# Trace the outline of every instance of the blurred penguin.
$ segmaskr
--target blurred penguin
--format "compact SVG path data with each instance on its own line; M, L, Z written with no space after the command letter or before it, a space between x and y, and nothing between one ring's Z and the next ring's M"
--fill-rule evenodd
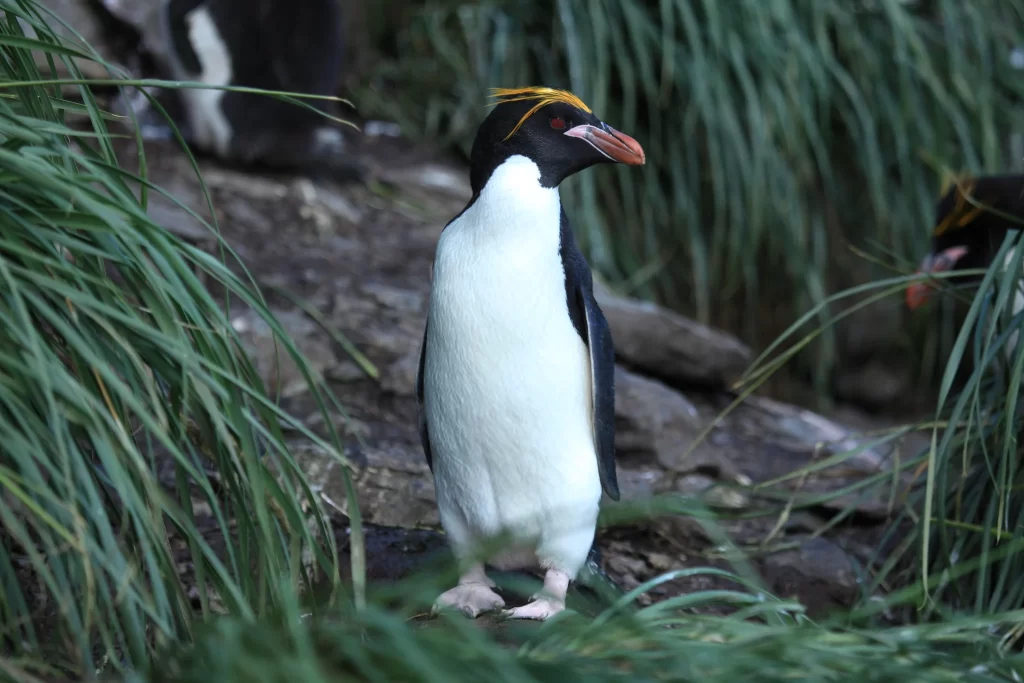
M342 76L343 30L340 0L101 0L105 8L117 18L135 28L141 36L142 48L152 55L167 78L219 86L235 86L327 96L334 95ZM190 88L173 90L183 114L177 125L190 146L230 162L277 167L326 166L335 171L357 171L345 158L343 141L339 125L298 103L283 101L267 95ZM334 102L304 99L302 103L332 115L338 115ZM132 107L147 120L147 137L158 135L152 125L156 119L137 101Z

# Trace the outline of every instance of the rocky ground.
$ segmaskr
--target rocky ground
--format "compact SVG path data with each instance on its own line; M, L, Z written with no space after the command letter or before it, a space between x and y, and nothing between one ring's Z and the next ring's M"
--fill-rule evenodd
M261 285L277 316L347 411L331 418L344 433L350 457L357 465L358 500L369 528L370 581L383 584L413 571L443 548L432 484L416 432L415 372L424 323L434 247L444 224L463 207L469 196L466 169L431 150L388 137L351 136L351 152L371 171L367 181L340 185L325 180L233 170L204 159L200 165L223 235ZM859 480L886 470L897 451L917 448L916 441L869 448L813 473L786 478L791 473L863 442L850 427L798 408L754 396L720 417L737 396L728 389L751 362L751 353L740 341L654 306L619 297L602 287L600 301L611 324L618 357L616 418L619 477L625 505L660 495L687 507L699 502L721 513L725 537L751 554L754 567L777 596L798 598L815 615L849 604L858 595L858 572L876 546L893 502L880 494L835 494ZM664 514L645 521L619 521L598 534L605 570L626 590L670 569L698 566L729 567L729 547L690 516ZM231 315L267 381L279 379L285 405L316 428L320 417L294 367L275 352L269 329L253 312L239 307ZM202 215L207 215L199 183L184 156L171 142L147 144L150 179ZM297 442L305 468L328 504L343 510L345 496L338 467L321 454ZM151 215L192 242L215 248L204 228L170 201L152 194ZM697 576L663 584L643 601L726 585L720 578ZM851 505L855 511L841 526L824 528L835 513ZM822 494L814 505L786 507L788 497ZM134 149L123 142L124 163L133 165ZM317 321L294 303L296 298L317 315ZM857 420L872 429L885 425Z

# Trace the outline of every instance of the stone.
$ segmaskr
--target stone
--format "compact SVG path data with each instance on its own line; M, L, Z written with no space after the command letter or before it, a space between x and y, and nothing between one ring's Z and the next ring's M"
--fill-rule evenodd
M72 46L79 47L82 39L103 59L111 62L115 56L108 43L103 26L98 16L92 9L88 0L39 0L39 4L52 12L77 32L81 38L75 36L73 32L49 15L44 9L40 8L40 12L50 28L58 35L62 37ZM83 73L84 77L101 79L110 77L106 68L94 61L74 58L74 63ZM48 68L45 52L37 51L33 53L37 65L45 73ZM55 56L58 78L69 78L70 76L60 59ZM25 22L20 21L28 37L35 37L35 30Z
M675 489L684 495L696 497L708 506L729 509L742 509L750 505L750 498L741 491L721 486L719 481L703 474L696 473L676 478Z
M434 496L433 480L419 445L391 443L363 449L364 463L353 475L363 519L372 523L403 527L441 527ZM310 480L311 487L329 501L331 506L346 515L348 497L340 464L328 454L315 447L311 446L296 451L296 456Z
M705 326L654 304L616 295L595 279L595 296L609 323L617 356L624 363L633 369L676 386L698 385L706 387L727 387L738 379L751 360L750 349L732 336Z
M616 394L616 450L622 462L638 459L642 461L652 459L664 469L678 470L683 455L708 423L708 419L682 394L653 379L645 378L618 365L615 372ZM728 461L721 458L722 450L705 441L697 447L687 460L684 468L688 471L708 467L728 472L727 478L733 480L737 474Z
M396 395L405 396L415 396L416 378L418 370L418 353L405 355L398 361L387 366L383 372L380 380L381 388Z
M891 406L907 394L911 381L910 369L905 365L894 367L878 358L873 358L863 365L853 368L844 368L837 377L835 388L836 394L839 398L874 409L885 408Z
M798 599L802 604L809 606L809 617L819 618L834 610L850 607L857 599L859 590L856 579L855 566L848 554L833 542L825 538L810 536L796 541L796 548L770 554L761 563L763 575L777 597Z
M231 324L239 335L260 375L272 396L279 391L283 397L293 397L308 391L308 382L283 344L263 317L250 309L232 318ZM323 379L324 371L333 366L336 360L332 346L316 325L299 311L274 311L275 317L307 362L313 381Z
M216 235L203 225L186 210L168 198L158 193L151 193L147 200L147 213L154 222L191 244L197 245L216 242Z
M303 204L300 208L300 215L315 222L319 230L323 232L330 232L333 228L335 219L340 219L350 224L359 224L363 219L363 213L348 200L344 195L325 183L315 183L307 178L299 178L292 183L293 190L301 199Z
M405 313L417 313L424 309L425 298L420 292L389 286L380 282L370 281L359 286L361 292L369 296L383 307Z
M429 163L412 168L390 171L381 176L386 181L401 185L414 185L424 189L441 191L454 197L467 201L472 195L467 172L453 169L437 164Z

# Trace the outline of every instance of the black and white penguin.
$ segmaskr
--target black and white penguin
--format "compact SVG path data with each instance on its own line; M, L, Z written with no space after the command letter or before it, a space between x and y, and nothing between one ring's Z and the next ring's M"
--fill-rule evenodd
M614 456L614 353L609 327L593 296L591 270L577 246L559 195L559 184L569 176L598 163L645 164L645 152L635 140L600 121L578 97L566 91L535 87L496 90L497 104L479 127L470 156L472 199L444 229L436 249L429 308L417 373L420 436L435 483L440 517L461 572L458 585L438 597L432 610L457 609L472 617L504 606L477 553L496 535L507 534L512 544L483 560L502 570L539 568L545 572L544 589L526 605L504 612L510 618L545 619L565 609L566 590L586 561L593 543L602 490L614 501L619 498Z
M1024 174L1004 174L968 178L952 185L938 201L930 251L919 265L918 274L936 273L961 270L988 269L995 259L1007 235L1011 230L1018 237L1024 224ZM905 293L907 307L912 311L921 307L930 299L934 289L933 283L922 280L908 286ZM1024 309L1024 283L1016 289L1011 308L1012 316ZM970 284L980 282L980 276L959 275L946 280L952 284ZM1006 354L1012 357L1015 351L1017 333L1013 332L1006 347ZM1011 247L1005 254L1004 267L1009 266L1016 250Z
M919 265L918 274L946 272L956 270L987 269L993 262L1008 232L1024 228L1024 175L1016 174L982 176L965 179L953 184L937 202L931 249ZM905 292L907 308L915 311L929 300L934 290L933 285L925 280L909 285ZM978 281L976 277L958 276L951 280L961 282ZM1012 258L1013 250L1007 252L1007 258Z
M101 0L111 14L139 30L144 47L160 65L165 78L221 86L237 86L333 97L342 77L343 27L340 0L305 0L297 3L284 0ZM211 89L185 88L173 90L184 112L182 131L191 146L228 161L297 168L319 160L337 158L343 150L341 131L319 113L270 96ZM335 109L329 101L302 99L305 104L333 114Z

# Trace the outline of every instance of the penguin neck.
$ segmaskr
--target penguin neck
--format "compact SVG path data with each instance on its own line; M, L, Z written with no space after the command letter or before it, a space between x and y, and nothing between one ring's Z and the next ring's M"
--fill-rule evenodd
M545 233L552 229L557 233L559 229L561 206L558 186L548 187L542 183L542 172L534 161L522 155L513 155L497 166L465 211L472 209L476 223L486 230L524 237L537 232Z

